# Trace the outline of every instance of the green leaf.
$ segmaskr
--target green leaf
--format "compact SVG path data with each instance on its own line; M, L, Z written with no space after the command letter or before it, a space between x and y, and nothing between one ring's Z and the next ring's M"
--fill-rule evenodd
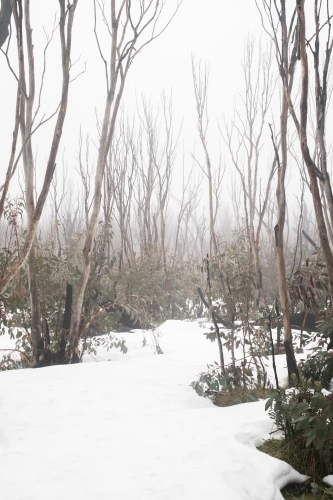
M312 435L308 436L308 437L306 441L306 447L308 447L312 442L314 438L314 436L310 436Z
M308 419L308 416L306 415L304 416L299 417L294 420L294 423L300 422Z
M267 411L267 409L271 407L274 400L274 397L270 398L266 401L265 407L265 411Z

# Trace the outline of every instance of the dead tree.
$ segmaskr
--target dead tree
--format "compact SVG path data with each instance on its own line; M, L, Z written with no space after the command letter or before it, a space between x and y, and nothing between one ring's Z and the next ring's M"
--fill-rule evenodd
M207 94L209 79L209 70L207 65L202 73L202 71L200 64L196 70L194 59L192 59L192 72L194 88L197 116L197 127L202 147L204 152L205 162L205 167L203 170L207 178L208 182L209 208L210 240L210 255L218 255L218 242L215 227L214 211L213 188L213 175L212 164L207 141L208 118L207 111Z
M274 229L275 231L275 242L278 266L279 294L281 309L283 314L284 334L284 344L286 352L289 381L290 383L292 373L298 374L297 365L294 353L292 342L289 301L287 289L284 244L284 231L286 219L286 203L285 180L286 172L288 164L288 145L287 141L289 108L288 103L288 98L291 94L293 86L295 69L297 60L299 24L295 22L295 11L292 15L288 26L286 7L286 0L280 0L280 9L278 15L278 28L282 37L277 37L277 29L272 19L273 14L271 6L266 0L263 0L263 7L268 17L272 33L270 36L275 47L279 67L280 75L283 75L283 88L279 129L280 139L280 145L279 149L271 126L272 141L276 160L278 168L278 183L276 192L278 208L278 219Z
M75 296L69 339L69 351L72 358L80 338L80 324L84 295L90 272L92 248L101 207L101 198L104 174L108 153L111 147L120 105L128 73L133 60L141 51L143 47L155 39L166 27L168 23L158 33L156 26L162 12L164 4L158 0L152 1L147 5L141 3L139 8L133 5L131 0L122 0L117 9L116 0L110 0L109 16L112 22L108 22L104 11L105 5L94 1L95 13L95 33L98 46L105 69L107 92L99 142L92 210L83 250L82 269L80 278ZM109 48L109 64L105 59L97 33L96 22L97 3L102 10L102 18L111 37L111 44ZM181 1L178 1L176 11L177 11ZM142 39L148 35L148 39Z
M41 120L36 125L36 121L40 107L40 100L43 84L43 78L40 85L38 102L34 109L34 102L36 83L35 81L32 30L30 23L30 5L29 0L25 0L23 7L21 1L12 1L13 16L17 37L17 53L19 73L17 79L18 83L16 123L15 134L21 129L22 147L15 162L14 160L16 145L13 140L11 156L7 173L7 177L12 175L14 167L22 153L26 177L28 226L23 247L15 262L5 271L0 280L0 293L3 293L10 282L32 253L31 249L34 243L37 228L51 184L67 109L71 62L72 28L78 0L66 4L65 0L59 0L60 11L59 28L61 51L62 73L62 86L60 102L58 107L54 114L50 117ZM33 196L33 186L31 179L34 165L32 156L31 137L42 124L49 120L52 116L56 116L56 123L54 128L42 189L35 203ZM38 298L34 290L32 274L29 279L31 296L34 303L32 313L37 323L38 319ZM40 335L36 326L33 330L33 337L32 342L35 356ZM23 26L27 37L23 38Z
M264 128L267 124L267 115L270 109L276 83L273 76L272 67L273 56L271 47L264 51L260 42L256 51L255 40L248 40L245 49L244 58L242 62L242 74L245 86L242 98L243 108L236 108L234 118L230 126L227 122L221 134L228 148L231 159L241 182L247 237L251 252L251 265L254 269L255 279L255 291L254 295L255 307L259 308L262 286L262 274L260 254L260 243L262 229L270 194L273 177L276 171L276 162L275 158L269 168L268 176L265 180L266 186L261 194L261 178L263 174L260 170L260 163L263 163L262 154ZM255 63L256 54L259 54L258 63Z
M333 286L333 253L330 246L327 222L332 226L333 204L332 190L327 169L327 155L325 143L325 130L327 107L327 82L329 65L333 46L333 40L331 32L331 18L328 1L325 8L321 10L322 2L314 1L314 11L315 32L313 36L306 36L306 23L305 4L304 0L296 0L296 7L292 14L290 28L281 29L286 15L286 0L281 0L274 8L267 0L263 0L263 9L266 14L270 28L269 34L273 39L276 46L281 80L289 112L292 117L298 136L302 156L307 170L320 242L327 268L329 285L332 294ZM281 59L284 52L288 51L292 43L296 60L300 60L301 70L301 76L300 80L301 92L299 107L299 113L297 113L295 102L288 84L289 76L285 67L281 63ZM308 51L311 51L314 59L316 122L315 154L311 155L309 150L308 117L309 76L308 59ZM320 74L320 36L326 36L325 53L322 68L322 74ZM325 217L319 184L320 182L329 211L329 220L325 223ZM279 17L276 25L275 16ZM326 16L322 21L322 15Z

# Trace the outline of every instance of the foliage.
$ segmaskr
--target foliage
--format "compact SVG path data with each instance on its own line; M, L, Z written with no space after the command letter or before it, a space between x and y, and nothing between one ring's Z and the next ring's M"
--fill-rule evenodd
M227 374L223 374L221 371L221 368L217 362L213 365L207 364L207 371L200 373L198 380L194 381L190 384L199 396L205 396L209 394L219 392L222 388L227 389L227 384L228 378Z
M5 371L14 369L19 368L25 368L30 366L30 358L32 350L28 333L25 333L21 330L16 328L12 326L12 322L13 321L9 320L6 327L2 326L0 329L0 335L8 334L11 340L15 340L15 347L12 349L0 349L0 353L2 352L3 356L0 359L0 371Z
M318 311L320 310L324 312L327 307L327 300L329 293L329 288L326 264L324 260L320 249L317 249L306 261L293 275L289 285L289 295L292 302L297 306L302 303L303 309L308 311L313 310Z
M285 498L304 498L325 499L333 496L333 488L327 488L321 481L322 477L333 472L333 393L321 393L322 387L328 390L333 374L333 358L331 350L333 346L333 331L326 267L319 250L294 275L289 288L290 297L295 307L302 306L303 311L313 311L319 320L317 331L302 334L303 344L312 346L313 354L308 356L306 360L301 360L298 366L300 378L298 382L293 378L294 388L277 390L272 392L266 404L266 409L270 408L269 414L275 421L278 430L282 431L285 439L279 440L270 440L265 443L263 451L286 461L301 473L308 475L311 479L303 486L292 490L294 494L286 492ZM326 346L327 350L322 349Z
M150 330L152 341L152 347L154 351L154 354L164 354L160 344L159 339L162 335L160 331L156 329L152 329L154 330ZM143 336L142 347L149 345L147 340L146 338L145 331L142 332Z
M223 368L216 361L214 365L207 365L208 370L199 374L199 378L190 384L200 397L213 395L215 399L219 393L222 399L231 398L232 404L242 403L244 399L248 401L256 400L258 391L267 387L268 381L264 360L269 350L269 340L267 330L261 327L255 327L252 320L258 313L254 309L255 274L253 269L249 247L245 231L234 231L232 242L223 244L221 254L209 259L211 285L209 291L208 302L212 304L212 308L215 318L222 317L229 321L230 327L218 333L223 340L223 346L231 353L231 363ZM203 334L212 342L216 340L216 332L212 326L210 330ZM206 258L200 271L204 273L208 265Z
M324 369L322 373L322 377L323 381L327 386L333 378L333 319L330 315L330 317L324 321L318 322L322 339L319 346L317 350L318 355L320 355L320 347L326 344L327 349L326 356L324 356L325 361L324 364Z
M50 337L50 343L49 348L52 353L57 353L62 332L62 325L65 301L66 283L71 283L74 288L78 281L80 274L79 264L81 259L81 234L75 234L68 246L63 245L61 252L55 253L54 241L51 239L45 242L39 239L36 256L34 260L34 269L41 299L40 307L41 311L41 324L44 335L47 327ZM32 366L32 348L30 340L31 316L28 282L26 268L22 269L10 284L5 294L0 297L1 323L0 335L8 332L11 337L18 335L14 352L21 353L27 366ZM107 314L105 310L96 303L91 304L90 288L86 288L85 305L83 313L83 330L85 338L91 335L89 328L94 320L98 329L111 328L118 319L118 314ZM124 351L126 347L123 340L119 341L108 334L102 342L107 348L117 347ZM1 369L9 369L22 366L21 362L15 360L15 356L8 354L1 364ZM12 252L19 252L20 240L15 240L12 244ZM98 255L98 246L95 245L96 255ZM109 321L112 316L113 322ZM108 265L112 267L112 262Z
M311 476L315 478L333 473L333 397L332 393L325 395L321 393L321 386L320 382L315 383L315 388L312 388L308 381L301 375L300 380L296 387L289 389L274 390L272 391L266 404L266 410L270 408L269 414L272 419L274 419L277 430L282 431L285 437L286 441L292 441L294 445L298 447L299 452L307 456L310 465L312 464ZM292 381L296 382L295 377Z
M212 284L212 299L214 310L226 318L229 323L234 323L238 321L245 323L249 322L254 311L253 307L254 303L253 293L256 287L254 267L252 261L251 253L245 230L235 230L232 234L232 238L231 242L224 242L221 246L221 252L217 255L213 255L210 259L210 272ZM200 271L205 272L205 261Z
M194 263L189 260L171 265L171 259L167 259L168 265L167 276L158 252L154 250L147 256L139 255L132 261L122 259L117 251L110 251L110 242L113 236L111 225L101 224L92 252L92 268L84 298L81 325L82 338L86 340L92 337L123 328L147 327L153 324L158 324L169 318L180 319L191 317L196 312L196 306L199 301L196 290L198 272ZM45 241L40 237L38 241L34 266L41 302L41 325L43 333L47 325L50 337L50 346L51 352L57 353L62 332L62 325L65 301L66 284L70 282L75 290L80 276L82 233L72 234L71 239L57 250L58 243L54 236ZM32 362L32 350L30 342L31 316L27 271L23 267L0 298L0 326L6 329L19 329L24 332L26 341L18 346L26 355L28 364ZM14 256L20 251L21 239L13 237L6 252L11 252ZM161 352L157 334L154 343L156 352ZM10 356L6 366L19 366ZM10 262L4 257L0 264ZM113 347L119 346L114 342Z
M320 382L324 388L329 389L333 375L333 330L332 303L329 292L328 277L326 265L322 258L321 251L318 249L294 275L293 280L290 285L290 296L295 306L301 305L305 311L314 311L317 318L317 332L302 333L304 345L310 345L315 354L308 356L307 360L302 360L299 365L299 370L308 383L313 384L316 382ZM327 351L322 351L325 346Z
M259 400L251 397L257 398L258 390L261 394L265 392L265 388L255 380L253 367L249 365L243 367L241 363L237 365L232 363L226 366L224 372L216 361L211 365L207 364L207 371L199 374L198 380L194 381L190 384L199 396L211 397L215 400L219 394L221 399L224 393L234 401L235 405L243 402L243 397L245 394L248 401L252 401Z
M326 390L330 388L330 382L333 376L331 371L332 359L332 353L325 351L319 351L313 355L309 355L306 360L301 360L298 366L299 372L312 387L316 382L320 382Z
M159 324L168 319L186 319L191 317L193 309L198 302L196 287L199 275L194 261L189 260L177 264L172 268L170 255L167 259L168 267L166 272L161 257L157 251L151 251L149 256L142 255L135 259L130 261L120 269L114 269L112 280L116 285L117 300L139 311L142 326L146 327L152 324Z
M108 351L113 348L118 348L123 354L127 353L128 349L124 338L119 339L111 333L102 336L98 336L84 339L80 345L81 353L81 357L85 353L92 356L96 356L98 347L102 347Z

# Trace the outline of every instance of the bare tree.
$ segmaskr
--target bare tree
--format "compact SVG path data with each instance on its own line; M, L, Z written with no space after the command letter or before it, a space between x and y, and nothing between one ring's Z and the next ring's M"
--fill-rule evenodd
M103 180L108 152L111 146L116 122L128 72L135 57L139 54L143 47L156 38L160 33L164 31L167 25L159 32L157 32L157 24L163 10L164 3L157 0L148 3L140 2L140 6L133 6L132 0L122 0L117 9L116 0L110 0L110 22L108 22L105 12L103 3L101 7L103 21L107 26L108 31L111 36L111 44L109 50L109 64L104 57L96 28L96 1L94 1L95 13L95 32L99 50L105 67L107 93L99 143L95 180L94 194L92 211L83 251L82 271L77 290L73 309L71 325L69 335L69 353L72 358L80 337L80 324L82 307L84 295L90 272L92 247L96 230L101 204L101 199ZM176 12L181 4L179 0L176 7ZM142 39L147 33L149 38Z
M331 33L331 18L328 1L325 8L321 10L322 2L314 0L314 10L315 34L311 37L306 37L306 17L304 0L296 0L296 8L291 17L290 27L282 29L286 16L286 1L282 0L273 8L267 0L263 0L263 5L270 27L270 34L276 46L281 79L288 108L293 120L299 139L302 156L307 169L320 241L321 246L327 267L329 284L332 293L333 287L333 255L329 241L329 235L323 208L318 181L322 184L322 190L325 194L330 219L328 223L332 226L333 200L332 190L327 169L327 155L325 143L325 130L327 107L327 81L329 65L333 46L333 39ZM282 56L289 48L293 40L294 46L293 52L295 59L300 59L301 67L301 93L298 117L294 100L288 83L290 78L286 72L288 68L284 67L281 63ZM309 72L307 50L311 50L314 60L316 119L316 142L315 155L311 156L309 148L308 126L308 116ZM325 28L326 30L325 54L322 68L322 74L320 74L320 36L325 36ZM323 21L320 20L323 11L325 16ZM278 25L275 21L275 15L279 18ZM314 48L311 44L314 39Z
M197 126L200 139L204 151L205 161L205 175L207 176L208 184L209 206L210 236L210 253L218 254L218 243L215 230L214 215L213 186L213 175L211 159L208 149L207 136L208 123L207 104L207 92L209 80L209 68L206 66L203 72L200 63L197 69L193 58L192 59L192 71L195 97L197 114Z
M160 223L160 228L161 250L166 281L168 281L167 251L166 244L166 230L167 210L169 202L173 167L175 162L179 136L175 140L172 132L173 122L172 97L167 104L164 93L162 96L162 103L164 120L165 136L165 143L159 158L156 163L157 168L158 186L159 213Z
M254 40L248 40L245 50L244 58L242 62L242 74L245 85L243 101L243 109L236 109L234 119L231 125L225 124L225 131L221 131L222 136L228 147L231 159L241 181L247 236L251 250L251 257L254 261L255 281L255 307L259 308L260 296L262 285L262 274L260 254L260 238L274 174L276 170L276 159L274 159L269 169L268 176L263 195L261 191L261 173L259 167L262 154L264 128L267 122L267 114L270 109L275 86L275 82L272 72L272 48L270 47L264 52L260 42L256 52ZM256 66L255 59L256 53L260 54Z
M315 79L316 107L317 131L316 137L317 155L319 160L320 170L317 166L309 151L307 130L309 79L309 73L306 47L311 46L306 39L306 20L304 6L304 0L297 0L297 10L299 26L299 54L302 70L300 112L299 122L289 93L288 103L299 137L302 155L307 168L310 181L311 191L318 228L320 241L327 267L331 294L333 290L333 254L329 242L328 233L325 221L318 183L318 179L323 183L326 200L329 209L331 228L333 223L333 198L331 185L327 169L327 157L325 141L326 108L327 100L327 75L333 44L333 38L331 38L331 20L329 10L329 5L327 1L327 18L325 22L329 24L326 46L322 82L320 78L319 67L320 48L319 35L322 28L320 24L320 3L316 0L314 12L316 29L315 36L315 47L312 51L314 57Z
M201 176L196 182L194 178L194 163L188 173L185 171L184 158L183 156L182 175L182 181L181 198L176 200L179 204L177 217L176 230L174 238L174 247L171 266L171 271L172 273L178 259L182 264L185 257L191 257L189 238L190 230L190 221L195 228L195 222L193 225L193 219L195 219L195 210L199 204L198 197ZM196 234L192 239L193 250L197 250L197 242L198 234L196 230ZM197 252L200 257L204 254Z
M35 130L48 119L41 120L36 126L35 121L39 110L41 92L43 81L41 83L39 98L35 111L33 110L36 85L35 81L33 52L32 29L30 23L30 0L24 0L24 12L22 8L22 2L17 0L11 3L17 36L17 48L19 71L18 84L19 88L17 104L18 108L17 119L21 130L22 142L22 148L26 178L28 227L23 247L16 261L5 271L0 280L0 290L2 294L9 283L28 258L33 245L37 228L51 184L58 150L67 109L71 62L72 27L78 0L66 4L65 0L59 0L60 13L59 26L62 68L62 86L60 103L54 115L57 116L43 183L38 199L34 202L33 175L34 161L32 156L31 137ZM33 338L33 347L35 356L40 335L36 329ZM15 149L13 144L10 164L15 153ZM23 25L25 25L26 35L25 42L23 36ZM28 78L26 74L26 57L28 68ZM38 311L34 311L35 316L37 321ZM30 290L34 287L30 279ZM9 173L12 174L12 167ZM34 300L39 300L36 296Z
M144 97L142 103L143 113L141 114L138 109L140 120L140 127L136 144L137 148L135 159L139 176L138 186L136 193L140 231L141 248L147 257L152 257L152 253L157 249L158 235L158 228L156 218L157 207L155 201L155 190L157 183L157 161L159 143L158 138L158 115L154 116L151 107Z
M281 34L281 45L278 40L277 31L272 16L273 7L265 0L263 0L264 9L267 14L273 33L271 37L276 49L276 56L278 61L280 74L283 79L283 88L279 131L280 135L280 143L281 159L272 128L271 129L272 140L275 152L275 156L278 167L278 184L276 193L278 206L278 220L275 226L275 240L278 264L279 292L280 302L283 315L284 333L284 343L287 359L289 382L293 373L298 373L297 366L292 343L289 302L286 279L286 271L284 251L284 230L286 218L286 202L285 179L288 162L288 145L287 141L288 127L288 103L292 90L297 59L299 25L295 23L295 12L291 15L291 20L288 27L286 7L286 0L280 0L280 11L277 7L277 2L274 7L278 10L278 23ZM294 41L291 52L289 53L292 37Z
M110 183L109 190L105 189L104 203L107 208L105 217L105 221L110 214L110 209L113 204L116 208L116 212L114 217L118 225L120 233L120 250L118 268L121 270L125 258L130 268L135 263L135 255L131 227L131 215L133 204L134 189L138 175L137 165L135 160L136 154L135 141L134 120L132 125L125 121L123 112L118 123L117 132L111 148L107 163L106 175L103 181Z

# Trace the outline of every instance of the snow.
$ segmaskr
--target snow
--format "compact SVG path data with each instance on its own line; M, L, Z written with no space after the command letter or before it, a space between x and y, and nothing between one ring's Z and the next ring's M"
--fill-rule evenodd
M164 354L154 354L151 334L146 331L147 346L142 348L142 331L135 331L123 334L129 350L125 355L116 350L106 351L98 347L96 362L86 354L83 363L75 366L57 366L41 369L14 370L0 373L0 500L89 500L93 499L136 500L274 500L283 499L279 489L291 482L301 482L306 479L287 464L258 451L255 447L270 435L272 421L264 410L264 401L223 408L215 407L208 399L200 398L189 385L206 366L218 358L218 347L204 337L198 322L167 321L158 329L161 334L159 341ZM277 356L279 375L286 377L285 356Z
M333 488L333 475L328 475L323 478L323 482L324 482L330 486L332 486Z

